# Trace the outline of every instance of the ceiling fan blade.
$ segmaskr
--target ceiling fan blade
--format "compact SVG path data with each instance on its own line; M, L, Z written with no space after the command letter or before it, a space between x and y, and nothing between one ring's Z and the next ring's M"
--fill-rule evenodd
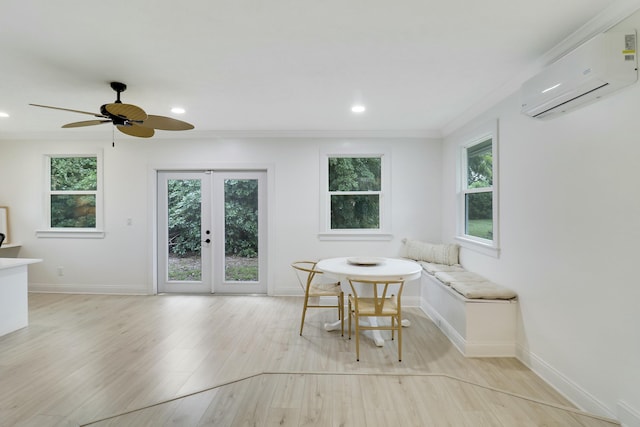
M144 120L140 125L145 127L162 130L189 130L195 128L192 124L182 121L168 117L162 116L152 115L148 115L147 119Z
M146 112L141 108L132 104L114 103L102 105L102 108L112 115L120 117L127 120L134 121L144 121L147 117Z
M146 138L152 137L155 133L153 129L144 127L134 124L130 124L128 125L117 125L117 128L122 132L130 136Z
M36 104L30 104L28 105L39 107L52 109L65 111L74 112L78 113L91 115L97 117L107 117L103 115L98 113L88 112L79 110L71 109L64 108L51 106Z
M107 123L111 123L111 120L88 120L90 121L85 121L69 123L62 126L62 128L71 128L89 126L97 125Z

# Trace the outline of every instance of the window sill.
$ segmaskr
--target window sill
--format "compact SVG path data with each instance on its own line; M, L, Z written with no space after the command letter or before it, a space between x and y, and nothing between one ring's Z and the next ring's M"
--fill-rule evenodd
M455 239L459 243L461 247L472 250L476 252L496 258L499 258L500 254L500 248L484 243L460 236L456 236Z
M373 233L367 232L363 233L351 232L325 232L323 233L319 233L318 236L319 240L324 241L389 241L393 239L393 235L388 233Z
M44 230L36 230L36 237L41 238L71 238L96 239L100 239L105 237L105 233L103 230L91 229L46 229Z

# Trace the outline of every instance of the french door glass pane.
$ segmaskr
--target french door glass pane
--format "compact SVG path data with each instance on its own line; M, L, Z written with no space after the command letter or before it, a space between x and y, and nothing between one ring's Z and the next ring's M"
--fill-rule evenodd
M225 242L225 281L236 282L258 281L258 262L259 258L258 247L258 220L259 216L258 205L258 179L224 179Z
M168 202L168 277L169 281L200 281L202 277L201 242L201 179L169 179L167 182Z
M490 240L493 240L493 223L492 200L493 194L490 190L489 192L470 193L466 194L465 200L466 208L466 228L465 233L468 235Z

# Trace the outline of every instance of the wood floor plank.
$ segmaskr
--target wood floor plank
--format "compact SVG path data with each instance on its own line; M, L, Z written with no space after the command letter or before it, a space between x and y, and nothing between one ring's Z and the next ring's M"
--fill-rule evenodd
M397 345L390 341L381 349L365 336L361 341L361 362L355 362L355 341L324 330L323 323L335 321L334 310L311 310L305 323L304 336L299 336L301 297L191 296L187 295L133 296L30 294L30 326L0 338L0 425L76 426L104 419L95 425L194 425L326 425L331 426L384 425L554 425L608 426L617 424L580 413L569 402L516 359L506 358L467 359L463 357L419 308L405 308L404 313L413 325L403 330L403 362L397 362Z

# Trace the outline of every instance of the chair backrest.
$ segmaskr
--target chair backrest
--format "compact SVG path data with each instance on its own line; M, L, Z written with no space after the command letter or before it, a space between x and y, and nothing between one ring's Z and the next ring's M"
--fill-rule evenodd
M395 299L396 306L400 307L401 303L401 297L404 285L404 279L400 278L389 280L369 280L353 278L348 278L352 292L356 299L361 298L372 298L376 315L382 315L384 311L386 302Z
M1 233L0 234L0 246L1 246L6 237L5 234Z
M291 265L295 271L298 280L303 290L307 291L308 288L311 283L316 275L322 274L322 272L315 269L317 262L313 261L295 261Z

